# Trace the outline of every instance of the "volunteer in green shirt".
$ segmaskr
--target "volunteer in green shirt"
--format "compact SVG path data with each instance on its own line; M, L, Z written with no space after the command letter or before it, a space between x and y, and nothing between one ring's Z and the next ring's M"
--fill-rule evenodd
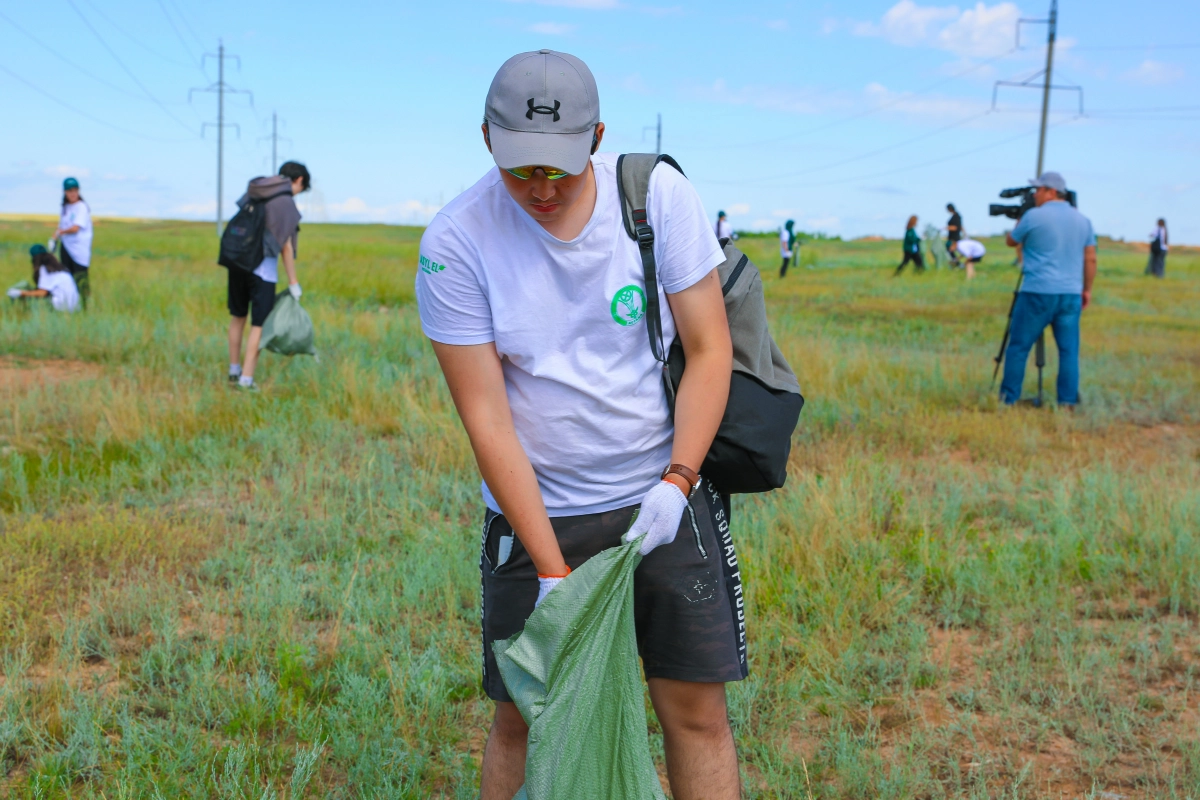
M925 270L921 249L920 240L916 232L918 217L914 215L909 218L906 229L902 247L903 251L903 260L895 271L894 276L899 276L905 267L910 261L914 263L914 269L919 273Z

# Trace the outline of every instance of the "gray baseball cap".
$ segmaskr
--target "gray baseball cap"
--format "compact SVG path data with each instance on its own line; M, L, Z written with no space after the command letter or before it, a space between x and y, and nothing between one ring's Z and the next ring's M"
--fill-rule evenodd
M572 174L580 174L586 170L596 126L600 123L597 87L593 75L584 63L572 55L545 49L516 55L507 60L493 79L485 103L485 115L494 160L501 169L535 165L555 167Z
M1058 192L1067 192L1065 179L1057 172L1049 172L1044 172L1036 179L1029 180L1029 184L1034 187L1044 187L1053 189Z

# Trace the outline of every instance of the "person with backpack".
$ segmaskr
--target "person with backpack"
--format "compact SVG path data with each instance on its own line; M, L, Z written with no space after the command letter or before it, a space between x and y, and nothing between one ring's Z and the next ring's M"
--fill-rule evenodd
M920 239L916 232L916 227L918 219L917 215L912 215L908 220L902 247L903 257L901 264L895 269L894 276L899 276L908 263L912 261L916 272L922 273L925 269Z
M793 254L797 239L794 229L794 221L789 219L780 230L780 249L782 260L782 264L780 270L780 278L785 278Z
M263 325L275 304L279 262L283 262L290 294L298 299L302 293L297 277L295 262L297 256L300 215L293 197L311 188L311 177L306 166L293 160L281 165L278 176L252 178L245 193L237 202L240 214L230 221L223 236L221 263L228 269L227 306L231 317L228 335L229 368L228 379L231 386L253 391L257 389L254 379ZM254 253L232 262L226 257L230 244L225 240L237 237ZM248 321L250 328L243 365L241 357L243 337Z
M53 309L57 311L73 312L80 306L80 296L77 287L68 269L51 253L42 245L34 244L29 251L31 260L33 284L36 289L25 289L14 287L8 291L8 296L13 299L32 298L48 299Z
M738 760L726 712L725 683L747 677L745 603L728 517L718 493L698 474L721 423L730 387L733 353L717 266L726 261L697 193L679 171L664 163L652 168L644 207L634 211L640 242L625 234L617 156L598 153L604 134L595 79L581 59L544 49L513 56L497 72L487 94L482 136L497 166L437 214L422 237L415 285L420 317L476 456L486 509L481 542L483 688L497 707L483 756L481 798L510 800L524 780L528 727L503 683L491 645L519 633L533 610L572 570L599 552L636 539L643 557L634 575L636 638L650 695L663 729L669 781L676 799L738 797ZM687 358L670 413L660 360L650 346L650 319L660 324L665 343L677 337Z
M718 240L725 239L734 239L734 234L732 226L725 211L721 210L718 213L715 228L715 233Z
M63 194L59 224L50 242L59 242L59 260L69 273L77 287L82 306L86 310L90 292L89 273L93 235L93 225L89 207L80 194L79 182L73 176L63 180Z

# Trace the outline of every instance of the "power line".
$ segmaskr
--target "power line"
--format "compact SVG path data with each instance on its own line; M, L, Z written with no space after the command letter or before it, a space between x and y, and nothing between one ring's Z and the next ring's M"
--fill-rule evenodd
M150 102L142 93L129 91L125 88L112 83L94 74L94 71L84 67L59 53L57 49L37 37L0 10L0 17L27 37L46 52L96 82L122 95L145 102Z
M950 124L910 139L872 151L827 164L791 173L771 176L765 179L746 181L706 181L710 183L722 183L732 185L748 185L759 184L766 188L773 188L769 185L764 185L764 181L768 181L794 177L824 171L859 161L927 139L981 118L989 115L992 111L985 111L980 113L971 115Z
M105 121L66 102L47 91L30 82L0 63L0 69L14 79L57 104L78 115L98 124L129 136L161 143L179 143L192 140L190 139L165 139L158 137L148 136L143 133L129 130Z
M186 15L181 7L175 3L175 0L171 0L171 4L175 9L186 29L202 50L204 49L205 45L204 41L197 35L190 24Z
M163 0L157 0L158 5L162 11L169 24L187 53L191 61L196 61L188 44L168 12ZM198 66L198 62L194 65Z
M118 25L90 0L84 0L95 12L111 26L128 39L140 47L163 61L179 66L194 67L196 64L184 64L162 54L146 45L138 39ZM72 0L67 1L73 5Z
M113 58L154 104L175 121L189 131L192 127L174 115L163 103L159 101L125 64L99 33L91 23L82 13L73 0L67 0L68 4L74 9L79 17Z
M1017 48L1012 48L1002 53L979 62L948 77L928 85L914 92L899 94L892 99L861 112L847 116L807 130L755 142L716 145L692 148L700 150L707 149L719 149L724 150L757 147L801 137L829 129L879 112L898 104L903 101L930 91L955 80L971 72L1012 54Z

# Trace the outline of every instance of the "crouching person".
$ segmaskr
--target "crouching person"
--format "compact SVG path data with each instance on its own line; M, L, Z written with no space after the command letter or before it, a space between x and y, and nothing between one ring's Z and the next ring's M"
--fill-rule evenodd
M722 418L729 390L732 349L717 268L724 258L697 193L681 174L665 163L651 174L647 215L655 232L663 335L668 343L678 334L687 357L672 419L646 327L646 289L638 244L624 234L615 155L597 153L604 135L594 78L583 61L566 54L545 50L515 55L500 68L487 95L482 137L497 166L438 213L422 237L416 289L423 329L430 339L483 476L484 521L481 552L483 685L497 705L482 764L482 798L510 800L524 780L528 727L502 683L491 644L520 632L535 607L569 572L600 551L640 537L643 558L635 574L635 616L638 645L654 708L663 727L669 780L676 800L736 798L739 794L738 761L726 711L725 683L747 676L745 629L737 560L720 496L697 474Z
M80 306L80 294L70 271L51 253L43 246L38 243L30 248L33 283L37 288L32 290L10 289L7 295L13 299L32 298L49 299L53 309L57 311L75 312Z

